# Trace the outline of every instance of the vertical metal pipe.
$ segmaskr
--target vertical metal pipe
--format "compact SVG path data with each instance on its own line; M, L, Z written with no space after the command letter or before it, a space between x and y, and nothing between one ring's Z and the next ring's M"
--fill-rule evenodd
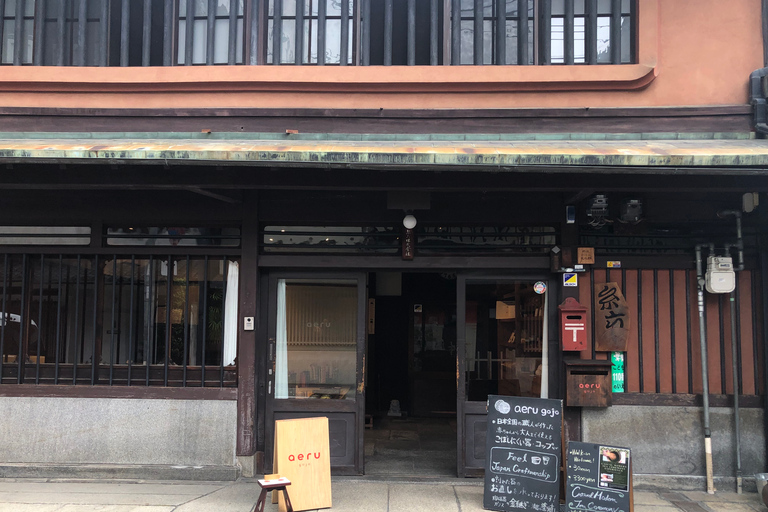
M208 271L209 261L208 256L204 256L203 283L203 308L202 323L203 327L202 332L201 369L201 387L205 387L206 355L207 328L208 326L208 308L207 304L208 294Z
M146 67L150 65L151 31L152 25L152 11L151 0L144 0L143 10L142 45L142 66Z
M370 46L371 18L370 20L371 12L371 6L370 4L371 0L362 0L362 35L361 40L362 46L361 50L362 56L361 61L364 66L370 66Z
M304 39L304 0L296 0L295 10L296 8L295 17L295 27L294 50L295 59L294 60L295 65L299 66L303 64L304 58L303 59Z
M621 42L622 0L611 0L610 33L610 44L609 42L611 61L612 64L621 64L621 57L622 53Z
M171 309L173 277L173 259L171 255L168 255L168 260L166 288L166 329L165 333L164 360L164 386L168 387L169 373L169 366L171 353L172 339Z
M77 374L77 366L79 361L78 352L78 344L80 328L80 316L79 312L80 308L80 288L81 266L81 256L79 253L77 256L76 278L75 285L75 331L74 336L72 339L72 344L74 348L72 385L76 384Z
M407 65L412 66L416 64L416 9L415 0L407 0Z
M587 64L597 64L597 0L585 0L585 59Z
M127 385L131 386L132 376L132 369L134 361L134 341L137 337L134 331L135 321L135 316L137 316L134 311L136 302L135 295L136 281L135 283L136 265L135 255L131 255L130 273L131 271L130 280L129 316L129 327L127 367Z
M185 36L185 46L184 50L185 60L184 65L189 66L193 64L194 33L195 13L195 4L194 0L186 0Z
M384 65L388 66L392 65L393 41L393 0L384 0L384 10L385 8L384 17Z
M740 390L738 374L739 374L739 362L737 346L738 344L736 325L737 325L736 306L736 296L735 292L731 292L729 297L730 307L730 314L732 365L733 395L734 405L735 446L736 454L736 471L737 491L738 495L743 493L743 483L741 463L741 457L740 440L741 442L740 429L739 394Z
M638 325L637 329L638 335L638 357L639 379L639 392L644 392L643 344L642 313L642 286L643 282L642 275L642 270L638 269L637 271L638 303Z
M539 5L539 60L538 64L547 65L551 64L552 19L551 4L551 0L540 0Z
M173 52L174 28L175 27L174 6L174 0L165 0L164 6L163 23L163 66L169 67L173 65L174 61Z
M130 21L130 0L122 0L121 13L120 44L120 66L125 67L129 65L129 45L130 37L129 39Z
M484 62L483 48L484 16L484 0L474 0L473 16L473 65L482 65Z
M726 358L725 335L724 300L724 294L718 294L718 315L719 337L720 359L721 395L727 395L727 382L726 373L727 365Z
M248 5L249 6L248 11L250 21L247 39L249 42L249 65L255 65L259 64L259 37L260 33L259 29L260 15L260 0L249 0Z
M281 51L282 29L282 0L274 0L273 31L273 40L272 44L273 52L273 64L277 65L281 64Z
M239 5L239 0L230 0L229 22L228 45L229 43L228 52L228 65L235 65L237 60L237 48L238 44L237 35L237 24Z
M506 0L498 0L494 1L496 13L496 25L495 30L496 34L495 49L495 59L494 64L501 65L506 65L507 61L506 54L506 25L507 19L506 4Z
M529 25L529 0L518 0L518 47L518 65L526 65L531 64L529 57Z
M459 65L461 62L461 0L452 0L451 9L451 65Z
M674 270L670 269L669 272L669 286L670 308L670 335L671 357L672 378L671 385L673 394L677 394L676 371L676 326L674 302L675 296L676 298L674 280Z
M438 65L439 47L440 42L439 39L439 21L438 0L430 0L430 65L434 66Z
M39 0L35 2L34 15L34 28L33 51L33 65L39 66L43 64L43 52L45 45L44 41L45 37L44 27L45 27L45 0ZM0 10L0 24L3 24L2 18L4 10ZM2 45L2 36L0 33L0 45Z
M16 0L14 24L14 42L13 65L17 66L23 64L24 18L24 0Z
M116 301L117 282L118 278L117 269L117 256L113 255L112 274L112 292L111 307L110 330L110 340L109 385L113 385L114 373L115 351L115 331L119 328L119 324L116 321L116 313L115 309L117 300ZM130 368L129 370L128 386L130 384ZM130 358L130 350L129 352L129 360Z
M99 358L97 358L97 348L96 341L102 337L97 332L97 328L99 308L98 309L99 299L99 256L95 254L93 267L94 273L93 313L92 324L92 337L91 374L91 385L95 385L98 378L98 370Z
M317 64L321 66L326 64L326 40L327 8L327 0L318 0L318 17L317 21L318 25L317 36ZM345 40L342 35L340 44L344 47Z
M58 279L57 302L56 332L55 337L55 357L54 380L54 384L58 384L60 368L61 340L61 321L62 301L61 299L63 283L63 255L59 255L59 268Z
M342 0L341 5L341 35L340 58L340 65L344 66L348 65L349 57L349 44L350 40L349 25L349 0ZM321 3L325 1L321 0Z
M706 476L707 484L707 492L714 495L713 467L711 437L709 401L709 378L707 354L707 338L706 329L704 291L705 281L702 266L701 246L697 244L696 249L696 263L698 294L698 302L701 358L702 376L702 392L703 410Z
M189 325L190 321L189 316L189 295L190 273L190 258L187 254L186 259L185 286L185 294L184 311L182 316L182 320L184 325L183 354L182 371L182 386L187 387L188 348L190 342L189 331Z
M208 0L207 7L207 22L206 29L207 27L206 52L206 65L214 65L215 37L215 27L217 0Z
M98 65L104 67L108 66L109 62L109 42L110 0L101 0L101 7L99 21L99 56Z

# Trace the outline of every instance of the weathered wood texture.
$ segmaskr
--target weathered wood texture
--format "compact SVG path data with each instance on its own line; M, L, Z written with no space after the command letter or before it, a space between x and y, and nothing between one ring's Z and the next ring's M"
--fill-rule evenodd
M591 108L467 110L277 109L243 109L229 108L193 109L83 109L0 107L0 117L5 131L118 132L198 132L206 128L216 132L267 132L284 133L287 127L303 133L359 133L382 134L415 133L621 133L662 132L746 132L751 130L751 108L747 105L719 107L639 108Z
M632 320L626 355L626 389L628 393L696 395L702 393L701 362L696 281L695 271L678 269L637 270L625 268L617 270L594 269L594 289L589 279L581 279L579 300L583 304L594 304L594 292L601 283L612 281L619 283L626 298ZM737 352L740 359L737 366L740 395L755 396L763 393L764 385L761 364L763 349L760 342L757 312L761 306L759 295L753 285L759 280L757 271L745 270L737 274L736 302L738 319L736 331ZM728 297L705 293L705 314L707 333L707 346L710 390L714 394L733 395L733 388L731 351L730 309L727 301ZM592 326L588 323L588 340L592 340ZM607 355L598 353L599 358Z

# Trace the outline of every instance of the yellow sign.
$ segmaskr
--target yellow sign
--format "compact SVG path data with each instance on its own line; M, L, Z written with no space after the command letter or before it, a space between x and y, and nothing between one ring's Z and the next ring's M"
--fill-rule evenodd
M288 491L293 510L300 511L328 508L332 507L328 417L324 417L284 420L275 421L275 430L274 473L289 479L291 483ZM286 510L284 499L280 493L279 510L283 512Z

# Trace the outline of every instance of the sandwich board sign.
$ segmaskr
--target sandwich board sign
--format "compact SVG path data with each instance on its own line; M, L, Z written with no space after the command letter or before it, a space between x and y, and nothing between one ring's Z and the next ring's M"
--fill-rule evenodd
M273 471L276 475L287 478L291 483L288 491L293 510L300 511L328 508L332 507L329 438L329 425L327 417L276 420L275 425ZM279 495L279 511L285 512L286 508L283 495Z
M486 442L486 457L483 504L485 509L497 511L522 511L559 512L560 484L560 464L562 451L562 400L490 395L488 399Z
M631 482L631 449L601 444L596 444L570 441L568 444L566 468L565 502L567 511L572 512L604 511L621 512L633 511Z

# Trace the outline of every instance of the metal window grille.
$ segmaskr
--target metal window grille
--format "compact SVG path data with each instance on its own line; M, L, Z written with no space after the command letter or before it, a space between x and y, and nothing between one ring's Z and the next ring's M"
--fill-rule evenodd
M0 383L196 387L235 387L237 369L234 363L234 339L225 335L226 316L234 313L226 310L227 283L234 261L227 257L168 255L2 254L0 258L0 349Z
M150 66L238 64L343 65L408 65L470 64L479 65L624 64L636 62L637 0L115 0L0 0L0 65L109 66Z

